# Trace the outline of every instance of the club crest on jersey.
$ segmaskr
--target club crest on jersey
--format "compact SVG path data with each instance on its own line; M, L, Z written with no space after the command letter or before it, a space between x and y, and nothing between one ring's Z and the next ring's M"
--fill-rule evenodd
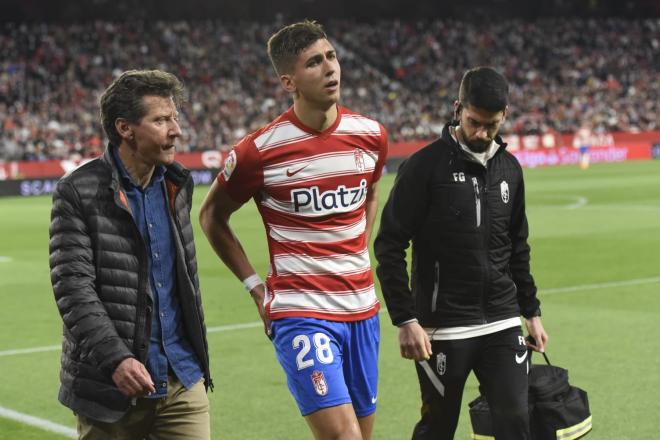
M314 371L311 375L311 379L315 390L318 395L323 396L327 394L328 390L328 386L324 376L323 372L319 371Z
M224 177L225 181L228 181L236 166L237 161L235 152L236 151L232 150L225 161L224 166L222 173L223 177Z
M436 359L436 369L439 375L444 375L446 372L446 360L447 362L446 355L441 352L437 354Z
M364 155L363 151L359 149L355 149L354 152L354 156L357 172L364 172L366 168L365 164Z
M357 187L347 187L344 185L339 185L336 190L329 190L321 193L318 186L314 186L310 188L300 188L291 191L291 201L295 212L309 212L318 213L345 212L354 206L358 206L366 197L367 187L367 183L366 179L362 179Z
M502 200L505 204L509 202L509 187L507 182L506 181L502 181L500 185L501 195Z

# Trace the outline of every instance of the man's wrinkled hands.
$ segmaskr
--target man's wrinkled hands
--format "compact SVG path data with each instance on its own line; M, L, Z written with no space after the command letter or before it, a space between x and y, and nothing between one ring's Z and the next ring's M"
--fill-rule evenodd
M134 358L126 358L119 364L112 375L112 379L119 389L121 393L128 397L140 397L151 394L155 392L155 387L150 375L144 365Z

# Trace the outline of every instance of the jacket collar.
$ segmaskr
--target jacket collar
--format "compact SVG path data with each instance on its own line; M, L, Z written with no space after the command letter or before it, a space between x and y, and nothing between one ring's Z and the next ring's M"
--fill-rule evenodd
M445 125L443 128L441 138L443 142L451 146L455 150L463 154L467 155L458 143L451 134L450 127L455 127L459 126L458 121L454 120ZM493 157L497 156L501 151L505 150L508 144L504 142L501 136L497 135L494 140L500 147Z
M120 175L112 156L111 148L116 148L109 143L100 159L111 171L111 179L110 186L116 193L120 187Z

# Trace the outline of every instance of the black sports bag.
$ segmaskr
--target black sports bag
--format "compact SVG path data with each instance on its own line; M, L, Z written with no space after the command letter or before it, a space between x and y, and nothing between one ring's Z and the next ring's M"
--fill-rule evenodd
M533 440L575 440L583 437L592 430L592 419L589 407L587 393L583 390L569 384L567 370L550 364L547 355L543 353L547 365L530 365L529 376L529 401L530 427ZM494 440L491 418L488 402L482 394L469 404L472 427L472 438L476 440Z

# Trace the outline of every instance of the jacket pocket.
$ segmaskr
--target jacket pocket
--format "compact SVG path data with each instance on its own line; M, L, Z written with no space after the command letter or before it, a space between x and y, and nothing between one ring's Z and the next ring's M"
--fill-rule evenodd
M73 387L75 394L81 398L98 403L112 410L119 411L124 411L129 407L130 399L122 394L116 387L110 386L106 383L82 378L76 378L73 383Z
M76 395L84 399L96 402L110 409L118 411L124 411L130 406L130 399L122 394L113 382L111 378L107 378L97 369L92 366L81 363L77 363L74 367L75 378L73 381L73 389Z

